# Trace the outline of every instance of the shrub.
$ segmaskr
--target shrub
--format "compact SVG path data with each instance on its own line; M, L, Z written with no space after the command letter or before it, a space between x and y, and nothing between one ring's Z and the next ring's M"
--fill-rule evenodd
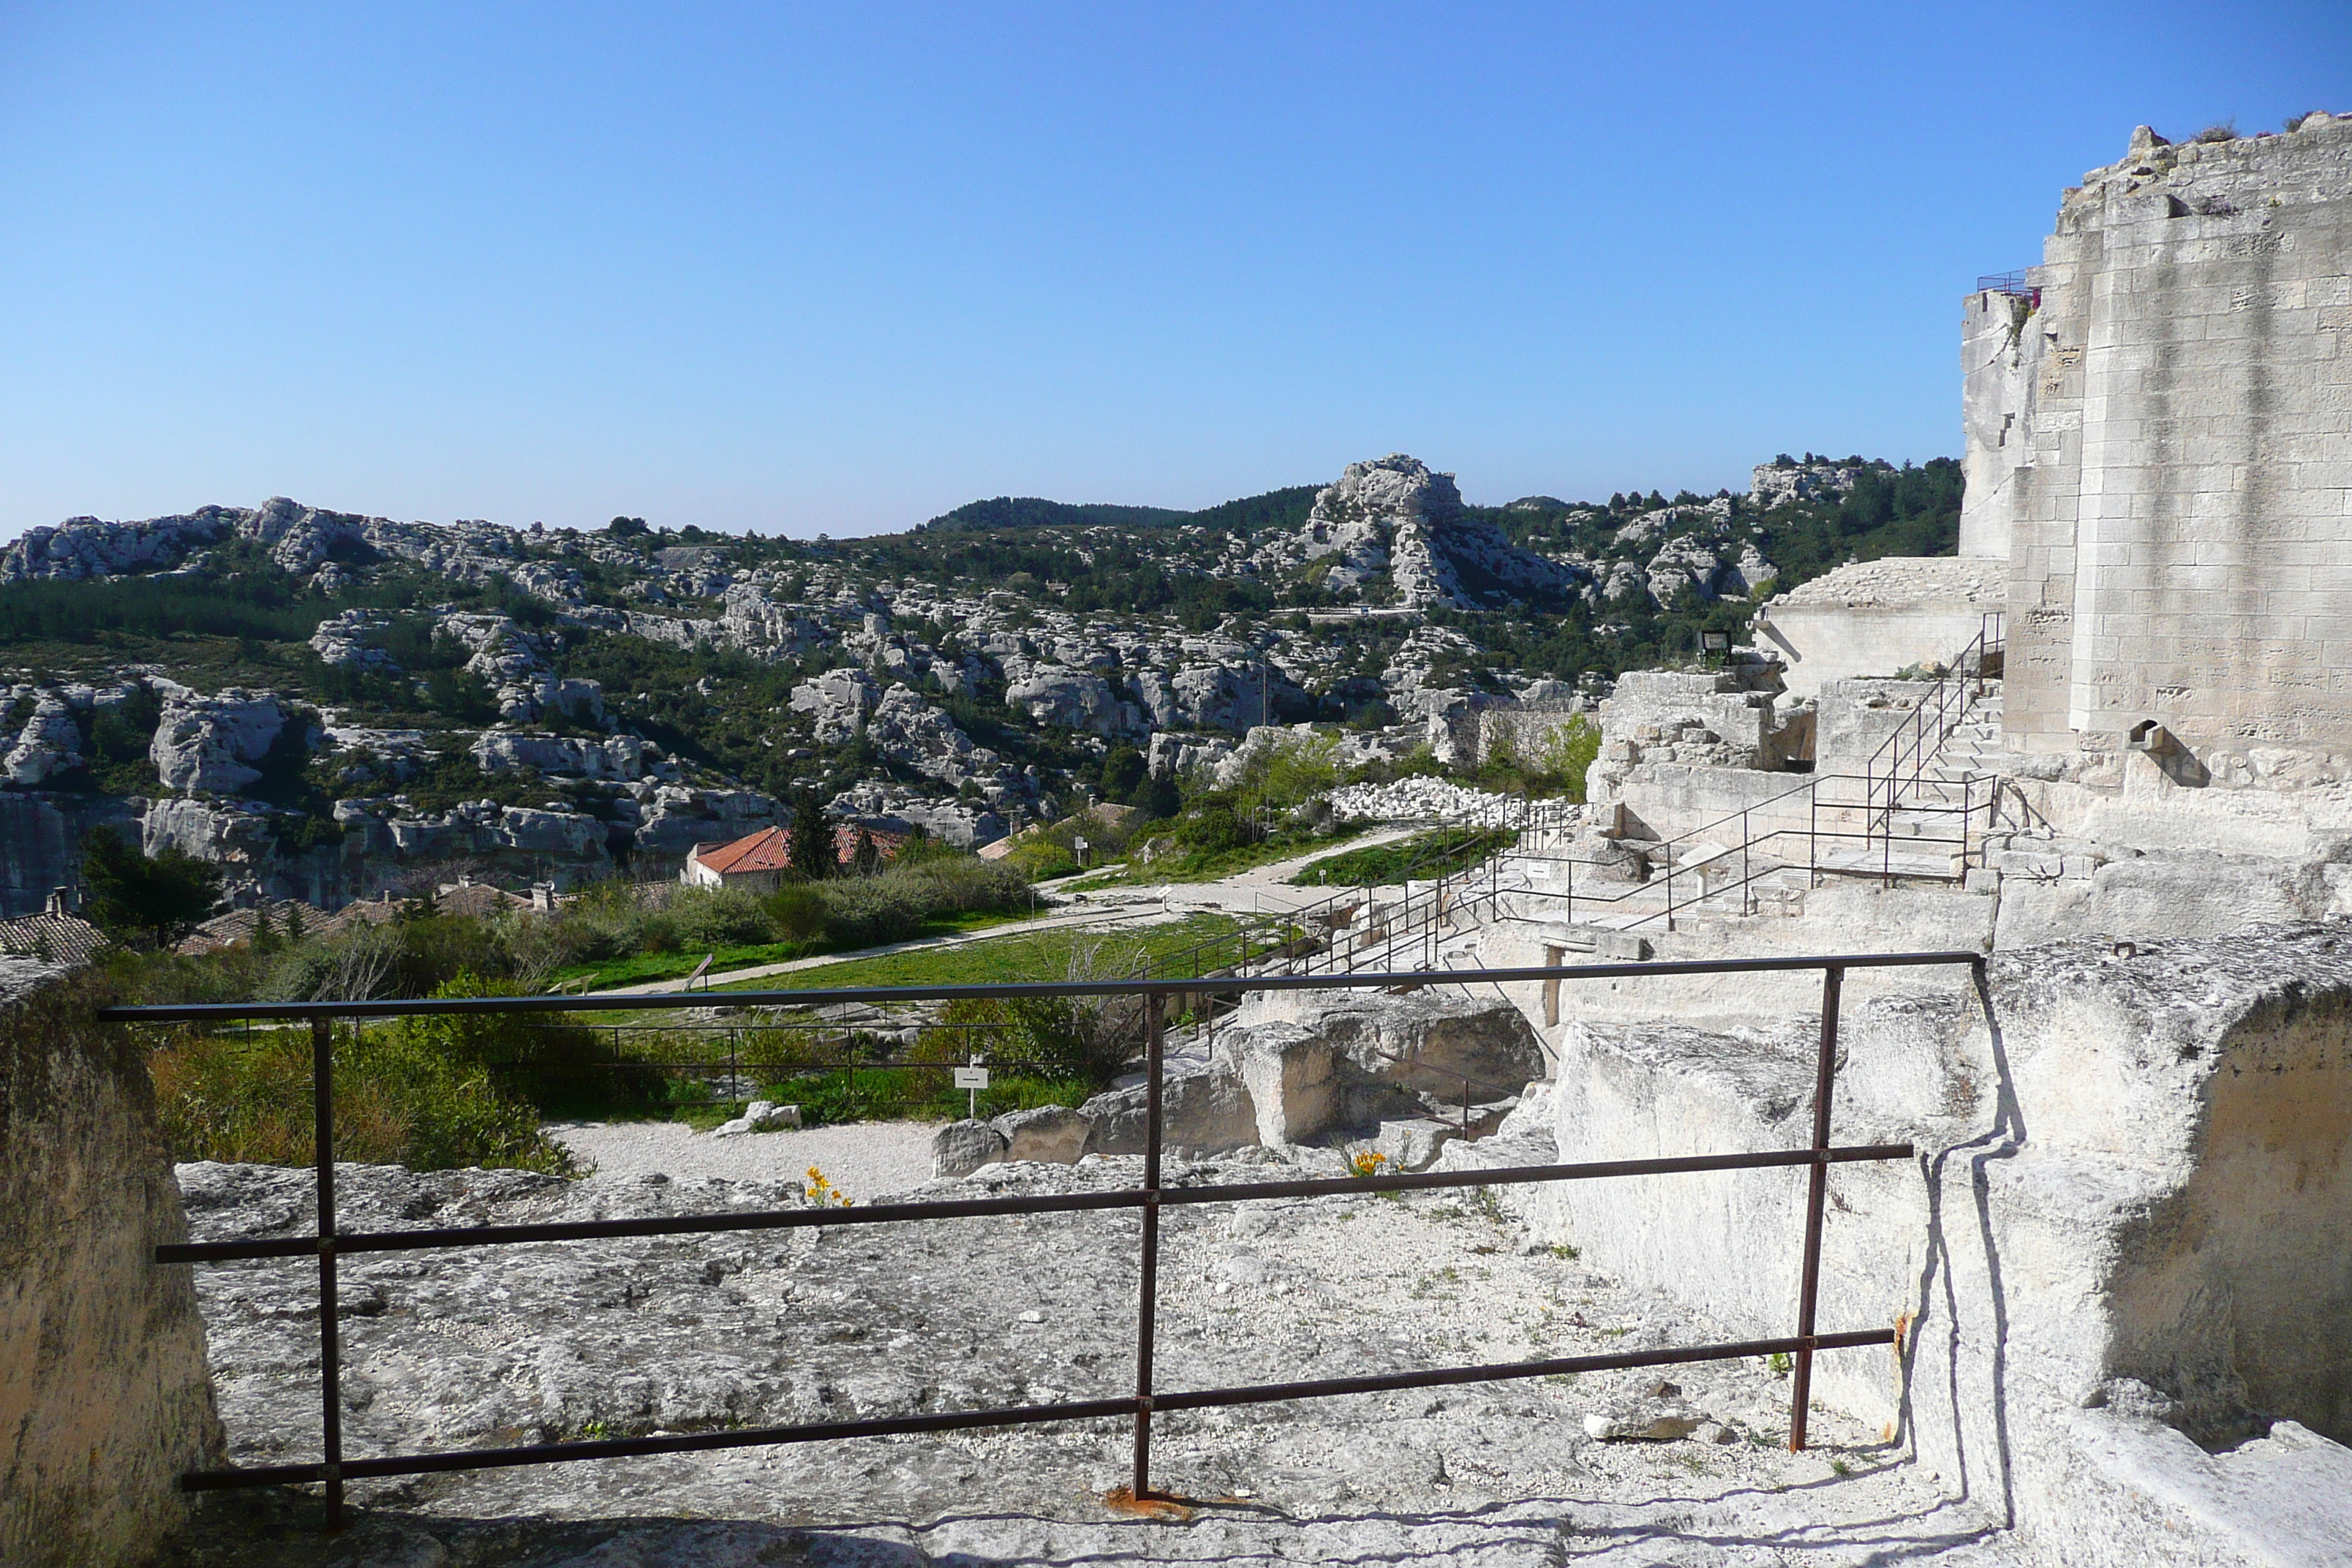
M1199 854L1213 855L1244 847L1257 841L1258 836L1253 826L1244 819L1228 798L1204 797L1179 817L1172 835L1180 845Z
M405 1046L421 1056L467 1070L492 1071L497 1081L540 1110L653 1103L662 1097L662 1076L656 1068L616 1060L591 1030L556 1016L506 1012L410 1016L400 1019L395 1030ZM432 991L436 998L488 997L513 994L511 988L464 971Z
M714 949L772 942L777 939L774 922L755 895L740 888L686 888L671 897L667 913L674 922L678 941L684 947Z
M835 881L822 885L828 908L828 931L835 942L845 947L864 947L905 940L918 933L934 910L927 888L915 879L902 874Z
M396 1028L339 1036L333 1052L338 1158L429 1170L480 1166L520 1168L568 1177L583 1173L572 1155L542 1133L532 1107L502 1094L486 1069L442 1056ZM273 1030L258 1037L187 1035L151 1053L149 1064L164 1131L175 1159L306 1164L314 1161L311 1042L306 1030Z
M826 931L831 910L824 897L814 887L803 884L784 886L769 896L763 907L777 940L803 944L819 941Z

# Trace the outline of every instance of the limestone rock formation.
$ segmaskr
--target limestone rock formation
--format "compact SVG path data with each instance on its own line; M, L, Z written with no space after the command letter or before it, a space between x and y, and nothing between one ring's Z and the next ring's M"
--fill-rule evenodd
M548 773L577 775L584 778L632 781L644 777L646 743L635 736L615 736L602 740L491 731L479 735L470 751L475 762L486 773L526 768Z
M1757 465L1752 470L1750 501L1760 510L1797 501L1843 496L1872 465L1817 460L1813 461Z
M789 699L793 711L809 715L814 722L815 738L820 744L840 744L864 732L867 717L878 703L880 692L877 682L862 669L846 668L830 670L793 687Z
M398 673L401 667L386 650L373 643L390 625L392 617L387 612L354 607L320 621L309 644L325 664Z
M1135 704L1117 698L1103 677L1055 664L1039 664L1006 689L1005 703L1040 722L1104 735L1139 733L1145 728L1141 714Z
M1465 516L1454 479L1403 454L1349 465L1339 480L1318 493L1308 522L1298 534L1270 543L1260 553L1267 570L1286 571L1316 562L1328 562L1322 582L1333 590L1361 587L1387 572L1403 605L1467 609L1497 605L1516 595L1570 589L1578 579L1574 569L1512 545L1490 520Z
M35 787L84 764L81 734L71 706L60 694L46 693L37 698L33 710L0 761L0 769L10 784Z
M982 767L993 772L995 753L977 749L946 712L931 706L905 684L894 683L875 706L866 731L887 757L929 776L958 785Z
M210 697L176 687L165 692L162 720L151 744L151 759L165 788L232 795L263 777L255 764L266 755L286 724L287 716L275 694L230 688Z

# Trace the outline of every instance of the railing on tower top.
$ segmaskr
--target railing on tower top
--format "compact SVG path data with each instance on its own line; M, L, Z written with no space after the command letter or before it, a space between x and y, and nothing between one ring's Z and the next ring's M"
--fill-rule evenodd
M2031 283L2028 271L2014 270L1998 274L1979 275L1976 280L1975 292L1996 292L2026 299L2038 308L2041 290Z
M1291 991L1577 981L1633 977L1819 971L1823 979L1810 1147L1790 1150L1296 1181L1163 1185L1163 1021L1172 1001L1235 985L1227 978L709 994L697 1004L719 1008L794 1008L964 1000L1136 996L1146 1019L1147 1135L1139 1186L1108 1191L467 1227L344 1231L336 1200L335 1026L420 1015L507 1013L549 1017L675 1006L675 996L613 995L168 1005L101 1009L105 1022L212 1025L259 1018L309 1021L312 1033L315 1234L163 1245L152 1255L160 1266L310 1258L317 1268L320 1422L318 1460L190 1471L180 1479L186 1491L322 1484L330 1530L340 1528L346 1480L652 1455L1114 1418L1132 1423L1134 1499L1150 1498L1153 1414L1461 1384L1778 1355L1793 1357L1790 1447L1805 1447L1813 1357L1820 1351L1898 1343L1895 1326L1821 1333L1816 1319L1829 1168L1835 1163L1912 1159L1908 1142L1838 1147L1830 1141L1843 977L1847 969L1981 963L1977 952L1938 952L1246 978L1242 989ZM1139 1211L1141 1246L1133 1392L1085 1400L750 1428L403 1454L346 1455L341 1429L343 1352L337 1310L341 1259L350 1255L1119 1209ZM1794 1333L1788 1337L1165 1393L1154 1378L1160 1214L1164 1206L1769 1169L1801 1168L1808 1172Z

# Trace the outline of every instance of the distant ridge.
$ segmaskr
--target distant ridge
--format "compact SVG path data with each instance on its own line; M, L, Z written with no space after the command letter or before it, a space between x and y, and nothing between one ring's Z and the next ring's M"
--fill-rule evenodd
M1294 530L1306 521L1319 486L1304 484L1227 501L1198 511L1099 503L1074 504L1031 497L1004 497L971 501L931 520L915 531L964 531L1062 525L1117 525L1154 528L1192 523L1246 535L1270 529Z
M926 522L918 531L963 531L1059 525L1163 526L1185 518L1184 512L1168 509L1106 504L1071 504L1034 497L1000 497L969 502Z

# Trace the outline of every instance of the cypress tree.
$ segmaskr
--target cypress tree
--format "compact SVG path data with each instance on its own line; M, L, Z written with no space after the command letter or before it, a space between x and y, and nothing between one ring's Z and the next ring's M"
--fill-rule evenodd
M789 858L793 874L802 880L819 880L830 876L835 868L835 856L833 831L824 817L823 805L814 789L803 788L796 797L790 832Z

